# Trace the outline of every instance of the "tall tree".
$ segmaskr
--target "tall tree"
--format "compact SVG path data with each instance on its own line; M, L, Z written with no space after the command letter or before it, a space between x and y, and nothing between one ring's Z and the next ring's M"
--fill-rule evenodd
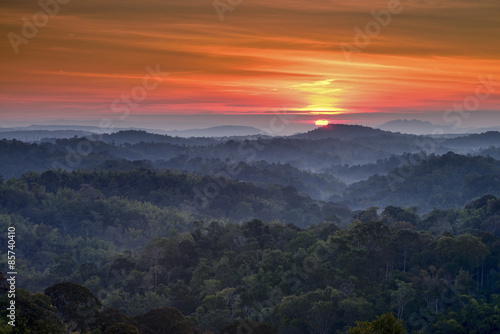
M71 330L81 330L85 331L93 328L96 324L98 313L102 303L92 294L88 288L71 282L65 282L56 284L46 289L44 293L51 298L53 304L61 315L63 320Z
M415 290L412 288L412 284L403 282L404 281L396 280L397 290L392 292L391 295L392 301L397 310L397 319L402 320L404 312L406 306L413 298L415 294Z

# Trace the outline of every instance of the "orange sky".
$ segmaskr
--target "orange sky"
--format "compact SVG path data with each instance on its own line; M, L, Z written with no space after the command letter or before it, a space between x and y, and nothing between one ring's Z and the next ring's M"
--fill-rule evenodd
M400 117L420 115L439 121L445 111L474 93L479 83L478 77L492 75L493 81L500 82L500 0L401 0L402 13L391 15L391 22L347 60L340 47L344 42L354 46L355 26L364 31L366 24L374 20L369 11L385 11L391 1L367 0L328 1L276 0L243 0L220 20L210 0L173 1L169 0L132 1L128 0L64 0L55 16L51 17L26 44L19 44L17 54L7 36L10 32L22 37L23 17L31 21L40 8L36 1L4 0L2 4L0 55L0 121L7 122L24 118L33 122L55 119L81 120L115 116L111 103L141 85L148 65L170 74L154 89L148 90L146 98L130 109L130 116L174 114L261 114L284 109L299 114L298 120L313 120L319 117L333 120L364 120L352 114L396 115ZM478 111L492 113L500 111L500 83L493 93L478 106Z

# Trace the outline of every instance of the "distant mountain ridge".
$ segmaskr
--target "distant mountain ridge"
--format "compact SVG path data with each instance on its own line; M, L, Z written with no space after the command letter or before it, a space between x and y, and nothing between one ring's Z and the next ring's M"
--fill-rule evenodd
M11 140L16 139L16 140L28 142L37 141L48 138L54 139L71 138L76 136L81 137L89 136L93 134L93 132L81 130L20 130L15 131L0 131L0 139L4 139Z
M170 131L166 131L167 135L182 137L222 137L243 136L266 135L270 135L264 131L258 129L254 127L248 126L241 126L225 125L223 126L217 126L208 128L200 129L176 130Z
M131 133L131 131L135 131L140 132L149 137L149 142L153 135L158 139L160 135L165 135L186 138L190 137L205 138L229 137L270 135L266 132L251 126L240 126L226 125L200 129L174 130L167 131L163 130L159 130L132 128L102 128L94 126L64 125L33 125L25 127L0 128L0 138L32 141L36 141L45 138L70 138L76 136L87 136L93 133L98 134L111 134L121 132Z
M406 134L424 135L435 134L466 134L479 133L489 131L500 131L500 126L484 128L463 128L452 125L444 124L445 125L434 124L428 121L422 121L414 119L410 120L404 119L396 119L375 127L385 131L405 133Z
M44 138L70 138L76 136L80 137L95 134L103 135L121 132L137 131L143 133L149 138L144 141L153 141L151 135L164 135L182 138L213 138L236 137L247 137L272 136L265 131L251 126L225 125L197 129L175 130L146 129L133 127L113 128L102 128L97 126L83 125L31 125L24 127L0 127L0 138L30 141L38 141ZM500 126L485 128L459 128L449 125L437 125L427 122L416 120L394 120L376 127L371 127L352 124L330 124L302 133L284 136L293 139L309 139L313 140L333 138L348 141L358 138L364 138L385 135L387 139L395 136L422 135L435 135L450 138L468 134L481 133L489 131L500 131ZM159 137L155 138L161 142L166 140Z
M330 124L323 126L305 133L298 134L291 136L291 138L298 139L308 139L312 140L332 138L344 140L351 140L355 138L364 137L379 136L385 134L393 135L393 133L379 129L373 128L366 126L359 125L339 124Z
M11 132L18 131L75 131L82 131L100 133L106 132L106 133L118 131L125 129L111 128L105 128L96 126L76 125L29 125L31 126L15 127L0 127L0 132L4 132L7 131Z

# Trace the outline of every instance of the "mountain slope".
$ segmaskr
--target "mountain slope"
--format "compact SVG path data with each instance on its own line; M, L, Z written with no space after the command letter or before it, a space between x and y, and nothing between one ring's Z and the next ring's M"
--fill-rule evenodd
M384 207L388 205L405 206L417 206L425 212L434 208L452 208L465 204L473 199L487 194L500 195L500 161L490 158L478 156L473 157L455 154L451 152L440 157L432 156L427 160L417 166L406 165L394 170L387 175L382 176L376 175L371 177L367 180L350 185L345 193L345 202L355 208L363 208L369 206Z
M468 132L467 129L459 128L449 125L436 125L427 121L399 119L387 122L377 127L378 128L385 131L397 132L409 134L414 134L418 135L425 134L432 134L436 131L439 131L443 133L461 133Z
M228 219L235 221L257 218L269 221L279 220L304 226L319 222L334 215L344 218L349 218L351 214L349 209L340 205L313 200L308 196L301 196L294 187L275 185L263 188L239 181L234 181L214 176L199 176L192 174L167 171L155 171L143 168L138 168L131 171L123 172L110 171L92 172L77 171L71 172L62 172L48 171L41 173L30 172L21 176L20 182L25 185L17 184L13 179L6 181L5 189L14 188L9 192L0 193L0 205L9 208L27 207L27 212L38 211L28 207L32 206L36 207L45 205L42 200L44 196L23 196L29 191L38 189L57 195L63 189L81 194L98 193L108 199L118 197L149 204L162 208L175 207L200 219Z
M335 124L330 124L310 131L306 133L298 134L291 136L291 138L302 139L308 139L315 140L329 138L334 138L344 140L351 140L355 138L365 137L378 136L385 134L392 134L389 132L365 126L357 125Z

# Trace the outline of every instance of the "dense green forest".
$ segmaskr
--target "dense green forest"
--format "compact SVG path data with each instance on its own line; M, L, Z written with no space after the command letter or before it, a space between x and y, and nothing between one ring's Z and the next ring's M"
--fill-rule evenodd
M419 160L419 156L409 157L407 161L417 161L414 165L406 164L391 171L386 175L374 175L367 180L354 184L349 187L345 196L351 207L365 207L369 205L378 206L395 205L404 206L413 205L419 207L423 212L436 208L453 208L461 205L484 194L491 194L500 195L500 161L489 157L476 156L472 157L460 155L450 152L442 156L431 156L424 160Z
M267 324L284 333L341 333L357 322L370 320L383 313L392 312L408 331L447 333L450 326L465 333L472 328L484 328L477 333L490 333L500 325L498 285L500 277L500 199L488 195L459 209L438 210L419 216L414 208L385 207L382 211L374 208L353 212L351 219L341 221L336 215L329 218L311 216L310 226L303 228L277 220L266 222L254 218L237 224L224 217L220 220L198 220L173 206L177 194L166 191L179 189L185 175L170 173L155 174L147 170L136 170L131 172L62 173L60 182L54 172L25 174L22 178L4 181L0 187L2 231L13 225L17 229L19 285L32 292L21 292L22 302L35 308L53 304L43 315L47 319L26 326L46 326L58 314L56 302L47 298L47 288L66 281L87 287L89 298L95 298L95 320L81 323L68 320L79 316L76 311L66 310L67 318L59 316L60 330L71 325L78 331L99 333L114 325L117 318L131 327L141 328L140 320L153 315L147 312L165 312L167 318L177 318L188 328L217 332L237 319L249 319ZM149 202L156 186L165 194L165 199ZM108 316L114 319L104 326L98 319ZM0 247L7 248L6 240L2 239Z
M146 334L167 333L292 333L354 334L367 333L500 333L500 165L496 133L438 138L397 134L365 127L333 125L290 137L181 138L134 131L70 138L47 138L34 142L0 139L0 231L16 228L16 327L8 326L8 254L2 251L0 279L1 301L0 333ZM1 237L0 249L7 250L8 238Z

